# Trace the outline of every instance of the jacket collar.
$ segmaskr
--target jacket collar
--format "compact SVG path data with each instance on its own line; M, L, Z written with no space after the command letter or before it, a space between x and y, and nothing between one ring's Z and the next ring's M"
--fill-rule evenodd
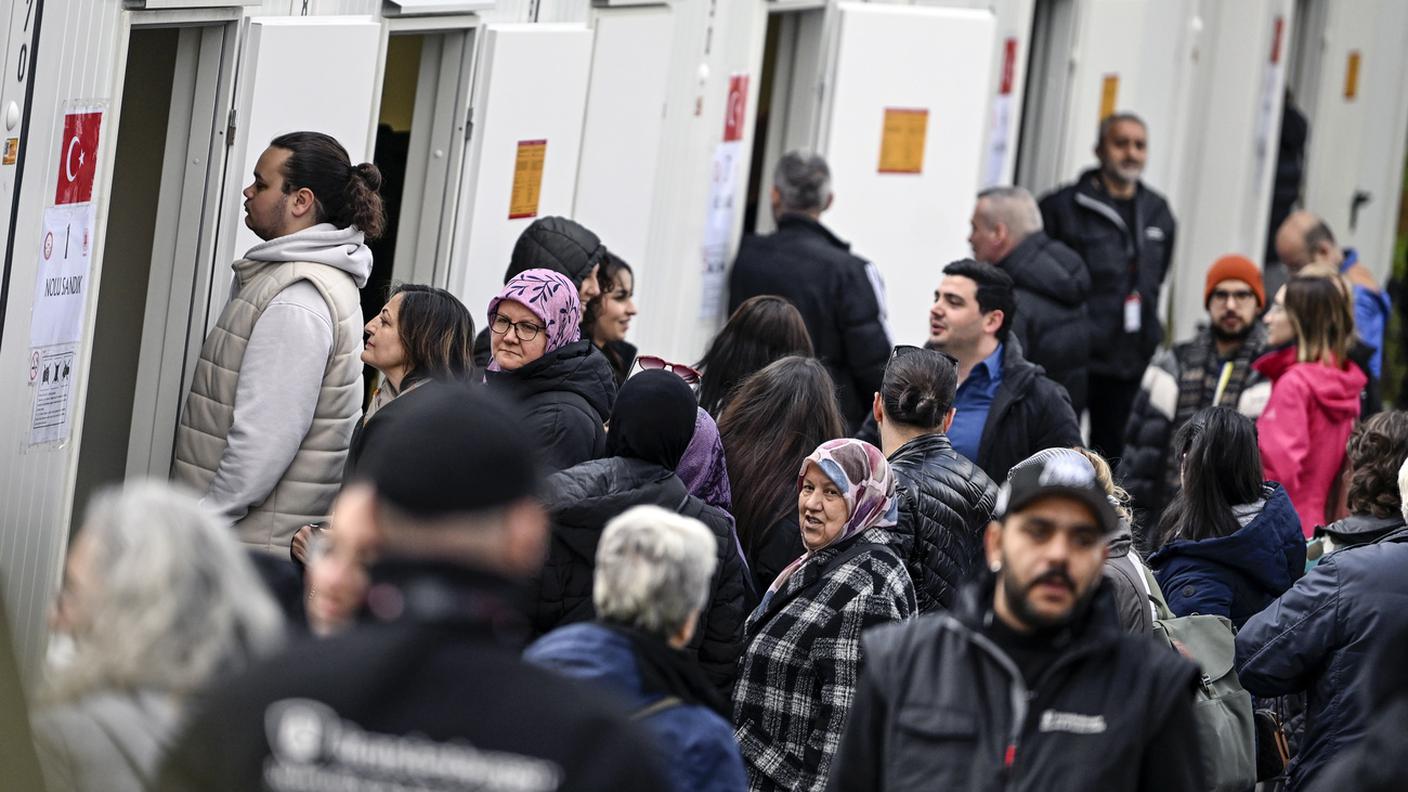
M903 444L888 458L891 464L911 458L923 458L934 454L953 451L951 442L947 436L939 431L914 437Z
M995 428L1004 419L1005 415L1018 401L1026 396L1037 376L1045 372L1041 367L1026 360L1020 342L1014 334L1009 336L1003 347L1002 380L990 407L980 440L978 465L983 468L987 462L989 444L985 442Z
M372 621L430 625L442 624L491 630L500 640L517 645L524 643L528 635L527 592L523 585L486 570L446 562L402 558L391 556L376 563L370 570L371 579L366 600L366 612Z
M846 251L850 251L850 244L838 237L818 220L801 213L790 212L782 215L777 221L777 230L799 230L819 236L833 246Z
M1094 596L1070 622L1050 634L1053 646L1064 651L1102 648L1115 642L1121 634L1117 607L1113 591L1102 577L1096 584ZM978 579L961 588L953 613L954 617L970 630L980 633L990 618L998 618L994 610L994 603L997 575L983 570Z

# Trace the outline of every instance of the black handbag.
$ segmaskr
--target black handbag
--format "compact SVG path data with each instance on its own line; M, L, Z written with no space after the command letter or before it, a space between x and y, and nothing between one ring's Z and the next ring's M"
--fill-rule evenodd
M1256 778L1258 782L1274 780L1284 775L1290 759L1290 751L1282 720L1273 709L1257 709L1253 714L1255 737Z

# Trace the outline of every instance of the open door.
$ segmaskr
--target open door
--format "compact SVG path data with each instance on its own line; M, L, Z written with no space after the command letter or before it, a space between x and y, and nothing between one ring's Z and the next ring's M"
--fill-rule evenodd
M921 343L927 336L927 316L943 263L968 255L968 224L979 183L990 96L989 74L985 66L993 56L995 21L988 11L841 3L838 7L830 81L832 89L823 106L820 148L830 165L836 198L823 221L839 235L851 241L857 254L873 261L886 281L888 319L897 343ZM963 74L964 80L943 77Z
M369 17L256 17L249 19L237 80L238 99L231 119L233 134L226 165L225 200L218 260L232 261L260 241L243 223L241 191L250 183L255 163L272 138L289 131L312 130L327 133L343 144L354 164L372 159L372 114L377 106L375 91L382 26ZM210 319L213 323L227 296L228 279L215 278Z
M473 103L468 175L464 182L461 219L457 229L449 287L470 310L478 326L482 326L487 303L499 289L517 236L538 216L569 215L573 210L592 50L592 30L578 24L505 24L486 27L476 73L476 91Z
M1390 271L1402 192L1405 139L1408 135L1408 91L1404 90L1403 76L1408 70L1408 52L1402 45L1408 26L1408 5L1398 0L1322 0L1310 3L1304 48L1295 55L1302 63L1293 92L1304 104L1310 128L1304 206L1324 218L1341 245L1357 247L1361 259L1381 281Z

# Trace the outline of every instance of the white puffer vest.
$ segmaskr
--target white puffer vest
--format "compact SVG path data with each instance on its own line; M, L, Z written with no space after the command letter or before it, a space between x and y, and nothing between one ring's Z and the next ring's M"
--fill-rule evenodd
M222 457L233 420L235 396L246 345L260 316L277 293L299 281L308 281L323 296L333 318L333 344L322 378L314 419L293 460L269 496L236 524L239 540L272 552L285 550L300 525L325 520L341 484L341 476L353 428L360 414L362 396L360 349L363 332L359 290L349 275L333 266L308 262L268 262L245 259L233 265L241 287L226 306L203 346L176 438L172 477L202 493L207 491Z

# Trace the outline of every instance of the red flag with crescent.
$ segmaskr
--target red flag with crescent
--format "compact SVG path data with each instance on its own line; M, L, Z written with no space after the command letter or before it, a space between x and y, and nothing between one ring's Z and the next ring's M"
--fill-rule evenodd
M96 171L99 136L103 112L97 111L65 114L62 143L60 154L55 204L83 203L91 200Z

